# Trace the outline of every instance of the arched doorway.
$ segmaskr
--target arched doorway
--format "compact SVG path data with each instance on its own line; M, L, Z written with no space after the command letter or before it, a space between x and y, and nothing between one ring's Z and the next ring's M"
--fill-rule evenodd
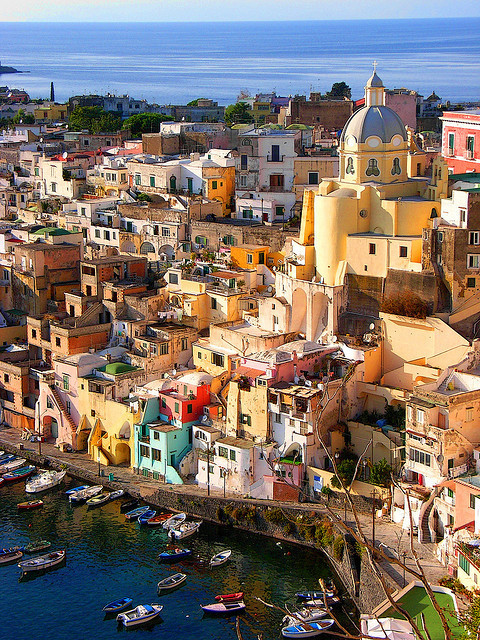
M56 439L57 437L58 439L58 422L55 417L54 419L52 416L51 423L51 437Z
M177 181L176 176L172 175L169 180L169 188L171 192L175 192L177 187Z
M129 445L126 443L117 443L115 450L115 461L117 466L123 465L126 466L130 466L131 454Z
M159 254L160 260L165 261L169 261L173 259L174 259L175 255L173 247L169 245L164 245L159 249Z
M307 321L307 297L305 291L302 289L298 288L294 290L292 298L292 309L295 311L292 313L291 330L293 332L297 332L306 333Z
M141 245L140 250L140 254L146 255L147 254L151 253L155 253L155 249L152 243L148 242L145 242Z
M126 242L123 242L119 250L123 253L136 253L136 248L133 242L129 241L124 241Z

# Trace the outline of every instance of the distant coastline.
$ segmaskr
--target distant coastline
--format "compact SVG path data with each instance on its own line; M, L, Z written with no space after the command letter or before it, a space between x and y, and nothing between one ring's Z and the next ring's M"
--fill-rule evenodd
M0 63L0 75L5 74L12 74L23 73L23 72L18 70L13 67L7 66L2 66Z

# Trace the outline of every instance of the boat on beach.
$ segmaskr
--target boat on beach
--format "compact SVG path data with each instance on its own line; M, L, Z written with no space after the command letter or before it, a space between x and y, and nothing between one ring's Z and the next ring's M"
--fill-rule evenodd
M282 636L289 638L307 638L316 636L324 632L334 625L334 620L330 619L326 619L309 623L297 623L292 625L286 626L282 628Z
M168 532L168 536L175 540L181 540L194 534L197 532L203 521L196 522L192 522L184 523L174 528L170 528Z
M29 559L18 563L18 567L20 567L23 573L28 573L40 571L48 569L60 564L65 559L66 553L65 549L64 550L56 551Z
M134 626L146 623L154 619L159 615L163 608L163 605L155 604L138 605L135 609L118 614L116 620L125 626L128 627Z
M219 566L225 563L230 559L232 552L231 550L225 550L216 554L211 558L210 563L209 563L211 567L218 566Z
M174 548L176 549L167 550L160 553L157 557L162 561L175 561L180 560L192 555L193 551L189 549Z
M36 467L32 465L28 465L20 468L14 471L9 472L3 475L3 479L5 483L13 482L21 480L28 477L36 471Z
M50 489L60 484L63 480L66 474L66 471L47 471L43 473L33 477L26 483L25 491L28 493L36 493Z
M5 553L0 554L0 565L8 564L14 562L18 560L23 556L23 552L20 550L16 550L18 551L13 551Z
M127 597L123 597L109 603L101 609L106 613L117 613L121 611L132 604L134 598Z
M17 504L17 508L26 510L31 509L42 507L44 503L43 500L37 499L39 500L25 501Z
M174 515L168 519L164 521L163 526L163 528L168 530L172 528L174 528L178 525L182 523L186 520L186 514L184 513L179 513Z
M78 504L83 502L94 496L95 496L102 492L104 486L100 485L95 485L71 494L69 495L69 499L70 503L76 503Z
M222 601L207 605L200 605L203 610L208 613L217 614L229 614L238 613L245 610L246 606L243 601Z
M183 573L176 573L158 582L157 587L157 592L159 595L163 592L172 590L178 587L184 583L187 579L187 575Z

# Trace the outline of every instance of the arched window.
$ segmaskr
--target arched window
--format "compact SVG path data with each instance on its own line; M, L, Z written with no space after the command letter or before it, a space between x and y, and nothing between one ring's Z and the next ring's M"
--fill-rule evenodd
M355 170L352 156L347 159L346 174L351 174L351 175L355 174Z
M368 160L368 166L366 170L366 175L369 176L378 176L380 175L380 171L378 167L378 164L376 159L373 158Z
M393 165L391 170L391 174L394 175L400 175L401 173L400 161L398 157L395 157L393 161Z
M147 242L145 242L141 245L140 252L142 254L154 253L155 252L155 248L154 247L151 243Z

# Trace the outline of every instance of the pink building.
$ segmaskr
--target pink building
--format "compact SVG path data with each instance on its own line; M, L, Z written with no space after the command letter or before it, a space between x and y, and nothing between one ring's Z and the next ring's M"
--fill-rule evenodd
M480 172L480 110L471 110L473 111L453 112L444 112L441 120L443 121L442 138L442 154L445 159L450 170L455 174L459 174L469 172Z
M159 413L169 421L173 423L177 421L183 424L194 422L200 419L203 414L204 407L210 404L210 384L211 376L202 372L195 371L184 375L177 379L173 380L166 390L164 389L159 392Z

